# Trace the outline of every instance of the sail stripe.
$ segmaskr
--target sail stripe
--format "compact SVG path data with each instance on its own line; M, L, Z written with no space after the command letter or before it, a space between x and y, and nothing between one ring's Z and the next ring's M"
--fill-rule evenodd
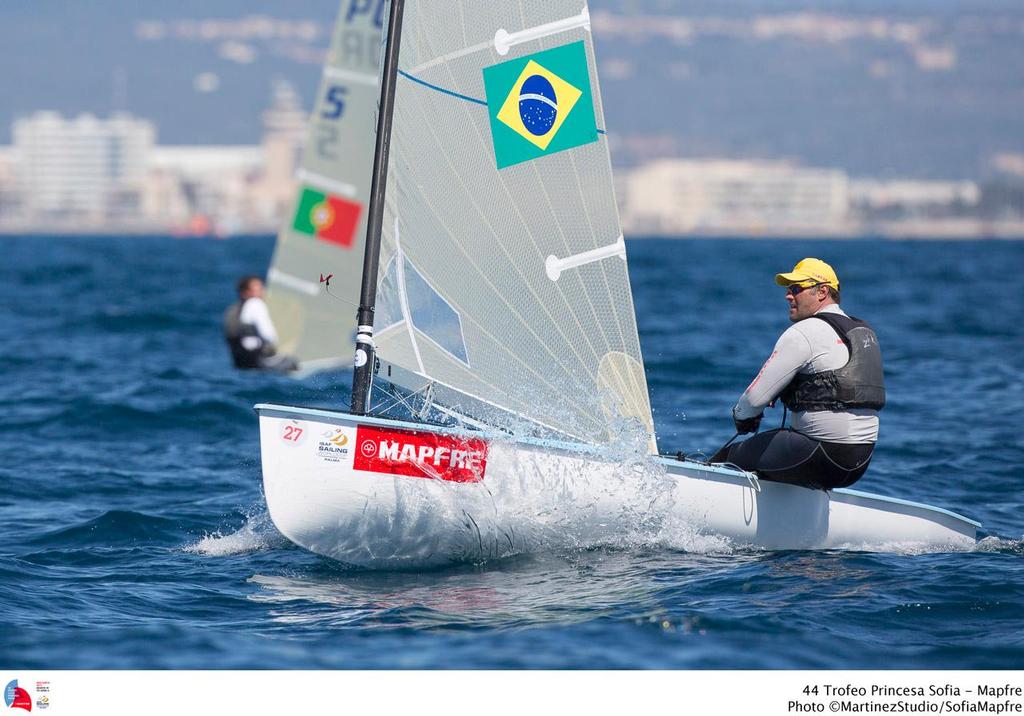
M379 78L377 74L364 73L337 67L328 66L324 68L324 76L329 79L355 82L375 86L379 85Z
M350 198L355 198L357 194L357 188L351 184L334 179L311 171L306 169L299 169L294 176L300 183L307 184L331 191L333 193L342 194Z
M449 90L421 79L404 70L399 70L399 75L413 82L442 93L451 96L479 105L487 107L487 102L482 100ZM607 135L606 129L597 128L597 133L601 135Z
M275 268L271 268L268 272L268 279L290 288L294 290L314 297L319 295L320 289L318 285L312 282L292 275Z
M420 64L413 68L412 72L417 74L425 70L436 66L445 64L453 60L461 58L485 50L489 50L493 48L493 40L474 45L448 54Z
M416 77L404 71L399 70L400 75L416 83L439 92L480 105L487 106L487 101L478 99L449 90L430 83Z

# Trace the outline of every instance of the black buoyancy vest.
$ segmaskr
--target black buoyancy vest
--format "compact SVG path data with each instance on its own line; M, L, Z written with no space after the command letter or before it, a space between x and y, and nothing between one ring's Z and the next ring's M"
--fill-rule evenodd
M234 364L236 368L245 369L260 368L264 346L264 342L255 325L242 322L240 318L243 307L245 301L238 301L227 309L224 316L224 336L230 350ZM243 338L253 337L258 339L258 345L252 349L246 348L243 344Z
M869 409L880 410L885 404L884 375L880 348L876 333L865 321L835 313L818 313L811 317L823 320L833 328L846 345L850 353L849 360L842 368L810 374L797 374L779 396L786 407L795 412L811 410L816 411L832 410Z

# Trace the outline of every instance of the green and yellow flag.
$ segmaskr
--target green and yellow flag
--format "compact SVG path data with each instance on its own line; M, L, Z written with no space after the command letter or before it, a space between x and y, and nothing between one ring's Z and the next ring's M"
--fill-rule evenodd
M580 41L485 68L483 72L493 140L498 170L597 141L598 137L585 43Z

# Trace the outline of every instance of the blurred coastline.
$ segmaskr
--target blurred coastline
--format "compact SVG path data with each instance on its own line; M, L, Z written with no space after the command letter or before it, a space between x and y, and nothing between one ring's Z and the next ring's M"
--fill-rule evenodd
M592 26L622 227L628 236L831 238L1024 238L1024 140L1019 119L1024 113L1024 6L1003 0L935 1L779 0L769 6L749 0L631 0L621 3L591 2ZM191 3L112 9L109 16L70 6L65 21L80 27L88 45L72 55L42 8L0 9L0 59L18 71L0 74L0 129L10 129L10 144L0 144L0 235L169 235L191 237L268 234L292 223L304 152L324 137L309 140L310 108L324 105L318 85L339 6L332 0L319 0L297 9L223 0L215 16Z

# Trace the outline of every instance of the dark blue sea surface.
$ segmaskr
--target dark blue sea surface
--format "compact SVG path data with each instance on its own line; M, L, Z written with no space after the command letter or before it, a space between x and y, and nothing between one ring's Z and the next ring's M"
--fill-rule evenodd
M889 394L875 460L857 488L951 508L984 524L984 538L975 550L955 553L764 552L680 543L565 548L501 561L414 572L359 572L290 545L269 522L261 490L257 420L250 406L260 401L338 407L347 404L350 377L342 372L300 380L233 371L220 336L220 320L238 275L266 270L273 244L269 237L200 242L166 239L26 237L0 240L0 485L0 664L14 668L1016 668L1024 667L1024 320L1024 242L631 241L628 246L642 343L661 449L711 452L733 434L729 410L787 324L785 301L772 276L812 254L833 262L843 282L844 308L876 325L885 352Z

